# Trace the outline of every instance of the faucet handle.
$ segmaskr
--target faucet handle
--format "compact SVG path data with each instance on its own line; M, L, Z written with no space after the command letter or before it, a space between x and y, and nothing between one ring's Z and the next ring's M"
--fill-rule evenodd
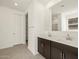
M72 42L72 40L69 34L67 34L66 40L71 40Z
M52 37L52 35L50 34L48 34L48 37Z

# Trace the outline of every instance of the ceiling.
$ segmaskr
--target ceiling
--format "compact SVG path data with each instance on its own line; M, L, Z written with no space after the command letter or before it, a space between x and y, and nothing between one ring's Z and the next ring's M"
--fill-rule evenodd
M28 7L30 5L31 1L34 1L32 0L0 0L0 6L2 6L6 7L20 11L24 12ZM45 5L50 1L52 0L36 0L39 2L43 4L44 5ZM16 3L19 5L17 6L13 5Z
M22 12L26 10L31 1L32 0L0 0L0 6L2 6L14 9L19 11L23 11ZM16 3L19 5L17 6L13 5Z
M33 0L0 0L0 6L2 6L6 7L20 11L25 12L25 11L28 7L32 1L35 1ZM43 5L45 5L45 6L50 2L55 1L53 0L34 0L37 1ZM16 3L19 5L17 6L13 5Z
M53 0L38 0L41 4L46 5L51 1Z
M2 6L6 7L20 11L24 12L28 7L33 0L0 0L0 6ZM62 2L58 3L58 4L53 6L52 9L54 13L56 12L60 12L68 10L79 7L77 6L78 4L78 0L62 0ZM50 2L54 0L36 0L39 2L44 5L46 5ZM15 6L14 3L17 3L18 5L19 6ZM61 7L61 5L64 5L64 7Z
M78 0L62 0L61 2L57 4L52 7L51 6L53 14L61 13L64 12L73 10L78 9Z

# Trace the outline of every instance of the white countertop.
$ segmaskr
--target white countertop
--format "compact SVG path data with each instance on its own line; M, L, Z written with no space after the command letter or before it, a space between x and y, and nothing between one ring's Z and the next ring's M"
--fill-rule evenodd
M64 33L59 33L61 32L55 33L55 32L51 34L51 38L50 35L46 34L48 33L43 33L38 36L41 38L42 38L52 41L60 43L74 47L78 48L78 41L77 40L79 39L72 37L72 40L66 40L66 36L67 32L66 34Z

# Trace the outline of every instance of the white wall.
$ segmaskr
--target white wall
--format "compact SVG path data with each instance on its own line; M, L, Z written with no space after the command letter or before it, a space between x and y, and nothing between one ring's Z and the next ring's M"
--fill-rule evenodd
M48 9L44 6L38 2L37 1L33 1L31 5L29 6L28 11L28 19L29 31L28 29L29 33L28 46L29 49L35 56L38 52L38 48L37 50L38 44L37 42L38 36L39 33L44 31L45 30L49 30L50 29L49 24L50 26L49 22L51 22L47 19L50 19L50 14L49 16L50 12L49 14L49 9Z
M0 49L5 48L12 46L16 44L22 44L23 43L24 45L25 41L25 36L24 32L25 34L25 28L24 30L25 26L24 27L25 23L23 22L25 22L24 15L20 12L14 10L4 7L0 7Z
M36 54L36 47L35 49L36 45L36 41L35 43L36 39L36 37L37 33L36 35L37 31L36 28L34 24L36 24L36 21L34 16L35 16L34 6L33 2L29 7L28 12L28 47L30 51L34 54Z

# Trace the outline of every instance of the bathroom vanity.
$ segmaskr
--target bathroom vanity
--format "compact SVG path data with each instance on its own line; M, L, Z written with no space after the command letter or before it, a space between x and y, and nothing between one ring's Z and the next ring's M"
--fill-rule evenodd
M57 42L53 41L52 41L48 39L38 37L38 51L41 55L45 57L45 59L78 59L78 48L76 47L74 47Z
M45 57L45 59L78 59L78 13L77 8L78 10L77 5L77 3L74 3L78 1L76 0L72 0L74 1L70 0L62 0L62 1L54 5L49 8L50 12L50 16L51 16L49 20L48 18L48 22L46 22L45 23L46 27L45 25L43 30L39 32L38 43L38 51L41 55ZM45 20L46 21L46 18Z

